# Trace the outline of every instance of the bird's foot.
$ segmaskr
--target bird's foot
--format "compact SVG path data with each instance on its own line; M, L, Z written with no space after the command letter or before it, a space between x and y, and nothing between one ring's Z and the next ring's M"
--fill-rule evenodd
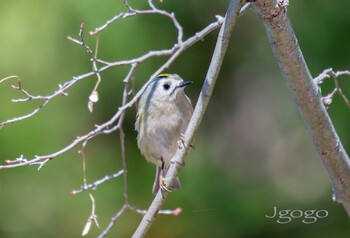
M161 190L168 192L172 192L173 190L166 185L164 179L165 179L161 174L159 177L159 186Z
M180 133L180 140L178 140L178 145L179 149L187 148L194 149L195 149L195 146L191 144L189 145L186 144L184 140L184 134L182 133Z

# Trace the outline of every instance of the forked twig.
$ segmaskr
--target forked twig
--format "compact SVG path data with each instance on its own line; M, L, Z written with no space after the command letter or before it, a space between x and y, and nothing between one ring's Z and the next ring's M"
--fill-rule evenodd
M314 79L315 84L319 85L319 86L328 78L332 78L334 82L335 86L331 93L327 94L327 95L322 97L322 100L327 109L329 109L329 107L333 100L334 95L337 93L341 96L344 101L349 109L350 109L350 103L348 99L341 89L338 78L341 76L350 76L350 71L346 70L347 71L336 71L336 72L331 68L324 70L320 75L315 78Z

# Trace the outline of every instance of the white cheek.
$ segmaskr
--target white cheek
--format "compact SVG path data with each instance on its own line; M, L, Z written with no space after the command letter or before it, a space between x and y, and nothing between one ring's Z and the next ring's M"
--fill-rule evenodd
M156 101L159 101L157 102L162 103L169 100L169 96L167 92L166 92L162 89L163 91L158 94L157 95Z

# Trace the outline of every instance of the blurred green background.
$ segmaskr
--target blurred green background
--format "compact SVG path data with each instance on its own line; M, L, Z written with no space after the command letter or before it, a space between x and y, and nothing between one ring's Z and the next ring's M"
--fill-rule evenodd
M163 215L159 216L146 237L348 237L350 231L349 220L342 206L332 201L332 191L327 175L313 148L302 121L293 103L275 62L261 23L253 12L249 12L237 22L214 94L204 120L196 137L195 149L189 153L185 167L180 174L182 190L170 195L164 208L173 209L180 206L184 210L179 217ZM23 86L33 94L47 95L52 93L61 84L75 76L91 71L91 61L83 48L66 40L66 36L78 37L80 22L85 22L87 33L125 9L121 1L112 0L98 1L79 1L13 0L0 2L0 78L15 74L21 77ZM37 172L37 166L0 170L0 237L79 237L90 213L91 206L88 193L73 196L68 193L83 184L82 159L75 149L51 161L41 170ZM115 113L121 100L122 81L127 67L110 69L102 74L103 81L99 89L100 99L91 114L87 108L88 97L96 81L94 76L80 82L68 91L70 97L58 97L35 117L3 127L0 131L0 161L16 158L22 154L29 158L54 152L68 144L77 136L90 131L93 125L105 122ZM350 1L331 2L324 0L290 1L288 13L308 65L313 76L330 67L336 70L349 69L350 58L349 41L350 18L348 14ZM129 59L152 50L171 47L176 39L176 33L170 21L164 17L147 15L125 19L115 23L99 35L99 57L108 61ZM137 148L134 129L135 107L127 111L125 123L130 203L146 210L153 198L151 191L155 167L144 160ZM159 7L174 12L184 28L185 39L215 20L215 14L224 15L228 1L199 1L165 0L163 4L156 3ZM178 72L185 80L192 80L196 83L187 89L187 93L195 103L208 67L218 30L180 56L167 72ZM115 133L92 139L86 150L88 183L121 169L119 136ZM101 185L93 194L96 200L96 211L101 229L93 227L87 237L96 237L123 204L123 180L119 178ZM28 113L38 106L38 102L12 103L11 99L23 96L9 87L14 81L0 84L0 121ZM328 216L312 224L303 224L300 218L283 225L264 216L272 213L274 206L279 210L287 209L304 211L312 209L328 211ZM340 97L336 96L329 112L346 150L350 152L350 111ZM108 237L130 237L142 218L139 214L127 211L115 225ZM136 87L140 88L145 81L167 58L157 58L146 62L136 70ZM340 80L343 91L350 97L350 79L345 77ZM331 81L326 81L321 88L324 95L335 87ZM129 2L133 7L146 8L146 2L133 0ZM86 36L86 40L93 49L97 38Z

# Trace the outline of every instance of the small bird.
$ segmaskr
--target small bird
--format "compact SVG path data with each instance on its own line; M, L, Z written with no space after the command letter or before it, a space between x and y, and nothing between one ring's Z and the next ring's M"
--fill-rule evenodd
M188 85L194 83L191 81L185 81L179 76L175 74L160 74L149 84L141 96L139 101L136 121L135 125L135 129L138 133L137 139L138 147L147 160L157 166L156 175L152 191L155 196L160 187L164 190L178 190L180 187L180 180L177 178L172 188L167 188L164 184L163 180L169 168L173 156L174 156L192 115L193 109L191 101L184 93L184 88Z

